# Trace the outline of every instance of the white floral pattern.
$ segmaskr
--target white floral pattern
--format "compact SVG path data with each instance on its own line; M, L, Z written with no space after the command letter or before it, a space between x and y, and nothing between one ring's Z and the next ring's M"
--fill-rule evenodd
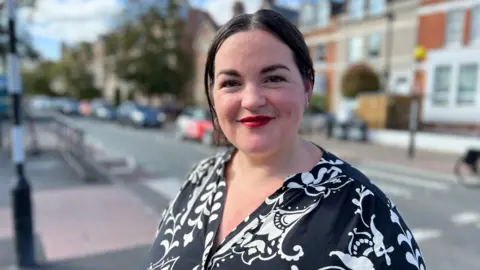
M311 171L292 175L286 179L283 187L266 199L262 205L231 232L216 250L212 250L222 213L226 190L226 184L223 178L224 167L232 155L229 151L199 163L189 175L186 182L162 217L151 252L149 263L143 269L193 270L214 269L289 269L293 270L310 269L326 270L331 269L407 269L426 270L422 254L410 231L398 213L394 204L364 176L348 164L327 152Z

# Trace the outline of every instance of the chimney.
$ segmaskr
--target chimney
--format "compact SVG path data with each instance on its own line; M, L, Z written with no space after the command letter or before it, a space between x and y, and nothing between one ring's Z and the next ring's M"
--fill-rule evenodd
M242 1L235 1L233 7L233 16L235 16L240 15L245 13L245 9L244 5Z
M264 0L263 3L265 5L269 5L269 6L277 4L276 3L276 1L274 0Z

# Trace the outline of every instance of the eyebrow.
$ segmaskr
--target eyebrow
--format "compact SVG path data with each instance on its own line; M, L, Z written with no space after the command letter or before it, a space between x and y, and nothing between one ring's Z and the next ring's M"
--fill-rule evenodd
M275 64L262 68L262 69L260 73L263 74L275 71L275 70L282 69L289 71L291 70L286 66L281 64ZM240 75L237 70L229 69L227 70L221 70L217 75L217 77L222 74L232 76L239 77Z

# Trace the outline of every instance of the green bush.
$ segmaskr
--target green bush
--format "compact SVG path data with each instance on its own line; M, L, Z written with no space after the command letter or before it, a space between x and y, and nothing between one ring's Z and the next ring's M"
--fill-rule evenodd
M380 79L377 73L369 66L365 64L356 64L349 67L343 75L341 81L341 88L343 96L348 98L352 98L356 97L359 93L366 92L375 92L379 91L381 86Z
M326 109L326 97L324 96L316 95L312 95L310 99L310 101L309 106L307 111L311 113L315 113L324 112Z

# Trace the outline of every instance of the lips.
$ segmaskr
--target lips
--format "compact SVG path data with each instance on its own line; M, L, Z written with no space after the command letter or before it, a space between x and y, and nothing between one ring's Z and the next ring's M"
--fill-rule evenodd
M255 128L263 126L269 123L275 117L260 115L258 116L250 116L242 118L239 122L240 122L245 126L249 128Z

